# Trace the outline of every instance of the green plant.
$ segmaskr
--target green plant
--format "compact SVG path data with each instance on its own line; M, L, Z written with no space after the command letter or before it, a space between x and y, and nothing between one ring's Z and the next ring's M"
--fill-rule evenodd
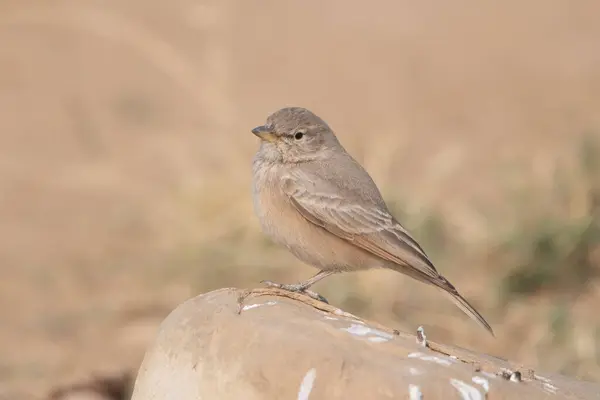
M598 274L598 260L593 254L600 246L600 170L598 160L600 149L596 140L589 136L583 141L579 155L578 183L584 183L579 187L566 177L565 171L559 167L555 170L553 186L550 196L551 203L558 206L559 211L548 209L524 218L506 241L501 246L503 252L511 254L510 258L516 259L516 266L504 277L501 287L503 299L507 300L516 295L529 295L547 289L571 292L576 294L585 289L586 284ZM579 190L584 190L586 208L580 217L574 218L559 212L569 208Z

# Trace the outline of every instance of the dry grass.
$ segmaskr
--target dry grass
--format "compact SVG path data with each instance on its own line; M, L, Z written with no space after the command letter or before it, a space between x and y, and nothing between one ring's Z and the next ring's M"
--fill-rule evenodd
M438 266L491 321L499 339L490 341L436 292L387 271L374 271L330 278L317 288L332 302L362 316L412 332L423 324L432 338L486 351L539 367L600 381L600 320L594 307L600 299L600 288L594 273L567 289L545 284L520 296L501 297L500 284L521 264L531 268L530 256L545 234L563 256L586 237L589 270L598 270L597 236L583 236L582 221L591 216L589 177L583 176L578 149L587 132L600 133L599 24L597 2L509 1L477 6L465 1L383 1L373 8L360 1L300 2L232 1L210 2L141 0L61 1L6 0L0 3L0 204L0 394L14 398L40 395L57 383L136 366L159 321L179 302L197 293L225 286L256 286L260 279L295 281L314 272L262 238L253 216L249 197L250 161L257 144L248 130L282 105L301 105L313 109L332 125L347 148L366 166L405 222L423 242ZM584 263L561 262L559 277L569 276L570 266ZM554 223L550 229L539 224L551 216ZM558 182L568 182L568 188L556 189Z

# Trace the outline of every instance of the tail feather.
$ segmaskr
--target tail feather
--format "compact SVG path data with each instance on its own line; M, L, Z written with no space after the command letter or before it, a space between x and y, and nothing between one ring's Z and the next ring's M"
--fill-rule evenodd
M443 290L457 306L459 308L466 314L481 326L487 330L491 335L495 337L495 335L491 327L484 318L474 307L470 305L466 299L461 296L458 292L452 292L447 290Z
M467 315L484 328L494 337L496 337L491 327L479 312L475 310L475 308L469 304L467 300L461 296L455 287L445 278L441 275L437 274L437 276L433 277L431 275L425 274L422 270L405 265L393 264L387 264L386 266L391 269L398 271L426 284L436 286L449 296L452 301Z

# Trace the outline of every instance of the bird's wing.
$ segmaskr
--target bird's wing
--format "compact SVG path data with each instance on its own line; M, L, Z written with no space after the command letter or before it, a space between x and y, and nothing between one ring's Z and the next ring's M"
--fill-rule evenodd
M283 178L283 190L289 197L291 202L301 215L310 222L325 229L331 233L375 255L396 265L398 270L422 282L436 286L444 290L458 307L493 335L493 330L481 314L464 299L450 282L439 274L423 250L405 229L391 216L389 212L374 201L352 201L350 196L342 188L329 186L326 181L315 176L303 176L299 180L297 175L290 175Z
M314 179L299 179L295 176L291 175L284 178L283 190L289 197L293 205L303 217L312 223L321 227L333 234L383 259L408 268L405 272L417 278L433 283L441 277L423 250L406 229L399 224L388 211L373 203L362 204L348 200L348 196L343 196L337 193L340 188L331 189L322 181L315 184ZM410 267L416 269L416 274L411 274Z

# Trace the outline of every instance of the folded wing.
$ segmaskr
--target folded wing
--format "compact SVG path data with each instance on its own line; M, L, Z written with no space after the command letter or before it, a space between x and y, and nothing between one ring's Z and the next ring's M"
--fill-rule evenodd
M320 184L310 188L292 177L287 177L283 186L292 203L301 215L309 221L377 256L402 266L414 268L426 277L434 280L441 277L422 248L408 232L393 217L389 212L374 204L359 204L348 200L351 196L343 197L331 190L327 190L326 185Z
M444 290L459 308L476 321L493 335L492 329L482 316L462 297L451 283L439 274L421 247L387 210L376 204L362 204L352 201L352 196L343 196L339 194L339 188L329 188L326 181L315 182L315 177L299 179L291 175L284 178L283 189L296 209L305 219L339 237L397 266L395 269L422 282L436 286Z

